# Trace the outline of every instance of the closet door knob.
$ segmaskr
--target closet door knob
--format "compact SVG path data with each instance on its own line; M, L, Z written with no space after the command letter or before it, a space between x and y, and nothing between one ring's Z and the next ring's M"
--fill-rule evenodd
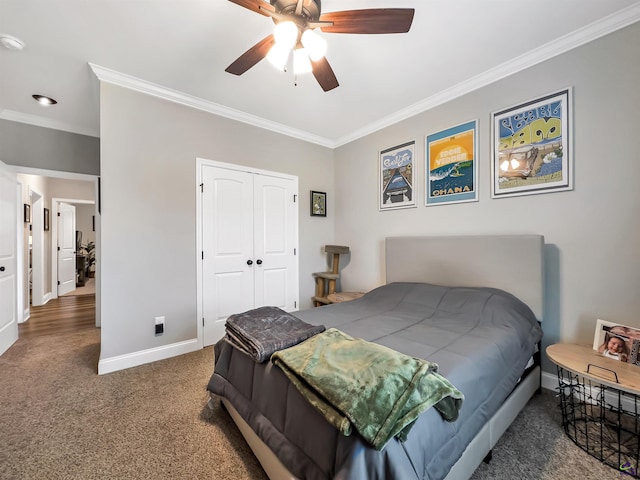
M261 259L259 259L255 262L259 265L261 265L263 263Z
M0 266L0 272L4 272L5 271L5 267L4 266Z
M254 263L253 262L252 260L247 260L246 264L250 266Z

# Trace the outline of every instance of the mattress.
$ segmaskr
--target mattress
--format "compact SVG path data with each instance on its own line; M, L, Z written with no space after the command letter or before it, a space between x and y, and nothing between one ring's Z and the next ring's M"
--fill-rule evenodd
M279 368L269 362L257 363L222 340L215 346L215 368L208 387L213 394L225 397L260 438L296 477L308 479L443 479L462 454L468 444L514 389L542 335L540 326L530 308L510 294L497 289L448 287L418 283L392 283L373 290L359 299L294 313L297 317L311 324L336 328L352 336L383 345L406 354L438 364L439 371L466 396L457 421L448 423L432 408L418 417L405 442L393 438L381 452L373 449L356 434L344 437L305 401Z

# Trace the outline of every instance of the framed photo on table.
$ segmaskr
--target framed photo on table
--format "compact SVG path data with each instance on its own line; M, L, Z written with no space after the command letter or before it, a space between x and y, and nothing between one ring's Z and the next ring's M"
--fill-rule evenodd
M379 155L379 210L388 210L412 207L416 206L414 195L414 165L415 141L411 141L406 143L382 150Z
M594 337L593 348L604 356L636 365L640 365L640 329L598 319L596 323L596 328Z
M426 206L478 201L477 187L477 151L476 142L477 121L475 120L426 136L426 197L425 202Z
M571 89L567 89L532 100L497 112L492 115L492 198L565 191L572 189L573 166L571 104Z

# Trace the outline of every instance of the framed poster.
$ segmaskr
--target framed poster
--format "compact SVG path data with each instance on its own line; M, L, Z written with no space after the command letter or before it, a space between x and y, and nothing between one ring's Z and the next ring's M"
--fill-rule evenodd
M477 148L476 137L477 121L475 120L426 136L425 148L426 158L426 199L425 203L427 206L478 201L477 186Z
M413 194L414 178L414 165L415 141L411 141L397 146L382 150L379 155L379 210L387 210L412 207L416 206Z
M571 89L566 89L492 114L493 157L492 162L492 198L572 190L573 163L571 143L572 128L571 117Z

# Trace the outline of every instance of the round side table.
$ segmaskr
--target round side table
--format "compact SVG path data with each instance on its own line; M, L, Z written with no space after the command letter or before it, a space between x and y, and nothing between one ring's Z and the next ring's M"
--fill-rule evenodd
M546 350L548 358L557 366L558 386L563 425L566 435L577 445L595 458L632 478L640 478L639 464L640 460L640 366L605 357L590 347L564 343L549 346Z

